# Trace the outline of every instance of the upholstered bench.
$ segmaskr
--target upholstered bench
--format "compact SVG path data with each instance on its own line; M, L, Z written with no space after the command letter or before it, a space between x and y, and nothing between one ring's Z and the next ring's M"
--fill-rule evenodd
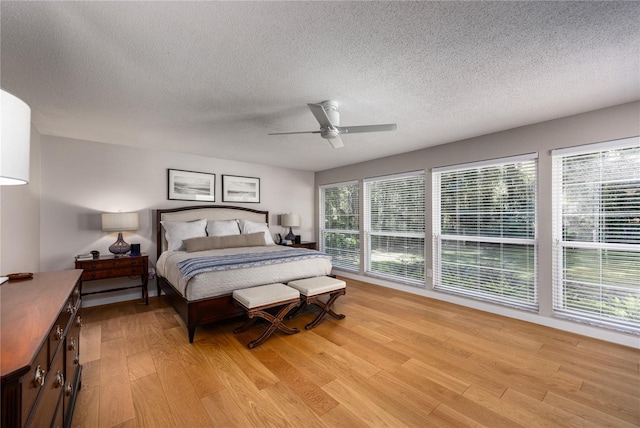
M332 306L338 298L346 293L346 282L332 277L324 276L319 276L300 280L290 281L287 285L299 291L302 297L302 304L290 318L297 316L309 305L315 305L321 308L321 312L316 317L316 318L305 326L306 330L316 327L324 318L328 314L337 319L341 319L345 318L345 314L337 314L333 311ZM326 303L318 299L323 296L328 296Z
M251 349L261 344L274 332L276 328L288 334L294 334L300 331L296 328L291 328L285 325L282 320L292 309L300 305L300 293L295 289L287 286L281 283L276 283L233 291L233 300L240 306L245 309L249 318L245 324L235 329L234 333L239 333L245 331L249 328L260 318L264 319L270 323L266 330L256 339L248 343L248 347ZM275 316L265 310L277 307L283 306Z

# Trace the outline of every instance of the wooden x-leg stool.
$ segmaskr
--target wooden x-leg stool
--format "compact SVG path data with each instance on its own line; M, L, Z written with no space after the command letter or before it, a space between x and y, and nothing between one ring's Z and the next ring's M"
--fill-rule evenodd
M288 318L292 318L300 314L307 305L315 305L321 308L321 312L317 315L315 319L306 325L305 329L309 330L317 326L324 318L327 314L337 319L341 319L345 318L345 314L338 314L333 311L333 305L338 298L346 293L346 283L338 279L326 276L322 276L292 281L286 285L294 288L300 292L302 299L302 305ZM319 298L323 296L328 296L327 301L323 302Z
M269 322L269 325L263 333L256 339L248 343L248 348L251 349L261 344L277 329L289 334L299 333L299 329L286 326L283 322L284 317L288 314L290 310L300 305L300 293L295 289L280 283L271 284L234 291L233 296L235 302L247 311L248 319L244 324L234 330L235 334L245 331L249 328L259 319L264 319ZM265 310L279 306L283 306L275 316Z

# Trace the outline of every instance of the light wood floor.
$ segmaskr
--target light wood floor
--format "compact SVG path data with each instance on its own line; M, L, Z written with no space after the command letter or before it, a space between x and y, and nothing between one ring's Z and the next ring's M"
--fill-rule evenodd
M260 326L236 337L232 332L243 320L233 320L197 330L194 344L188 344L186 329L172 308L161 298L151 298L149 306L133 302L83 309L84 324L81 339L81 360L85 367L73 422L74 427L349 427L450 427L475 426L498 427L630 427L640 425L640 351L633 349L347 279L347 295L337 300L336 309L347 317L339 321L329 317L315 329L290 336L277 332L261 346L249 351L245 345L260 333ZM310 312L288 323L302 328L314 316Z

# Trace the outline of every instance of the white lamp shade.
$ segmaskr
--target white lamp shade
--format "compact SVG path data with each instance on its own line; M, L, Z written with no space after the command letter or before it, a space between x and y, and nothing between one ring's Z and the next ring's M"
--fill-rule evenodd
M114 231L137 230L139 227L139 216L137 212L131 212L127 213L102 213L102 231Z
M1 109L0 120L0 185L9 185L28 184L29 180L30 156L30 139L31 115L30 108L22 101L16 97L2 90L0 98Z
M301 220L300 215L296 214L284 214L282 215L281 216L281 225L285 227L296 227L300 226Z

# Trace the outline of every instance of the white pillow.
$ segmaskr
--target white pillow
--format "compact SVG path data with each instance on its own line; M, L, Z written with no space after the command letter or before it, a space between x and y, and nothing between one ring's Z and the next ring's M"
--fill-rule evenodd
M206 231L207 219L202 219L188 222L178 221L160 221L165 230L165 234L168 244L168 251L184 251L185 247L183 240L191 238L202 237L206 237Z
M239 226L237 220L227 220L223 221L208 221L206 228L207 236L221 236L236 235L240 235L240 231Z
M265 241L266 245L275 245L267 224L265 223L258 223L247 220L241 219L239 221L241 233L243 234L247 234L259 232L264 232L265 236Z

